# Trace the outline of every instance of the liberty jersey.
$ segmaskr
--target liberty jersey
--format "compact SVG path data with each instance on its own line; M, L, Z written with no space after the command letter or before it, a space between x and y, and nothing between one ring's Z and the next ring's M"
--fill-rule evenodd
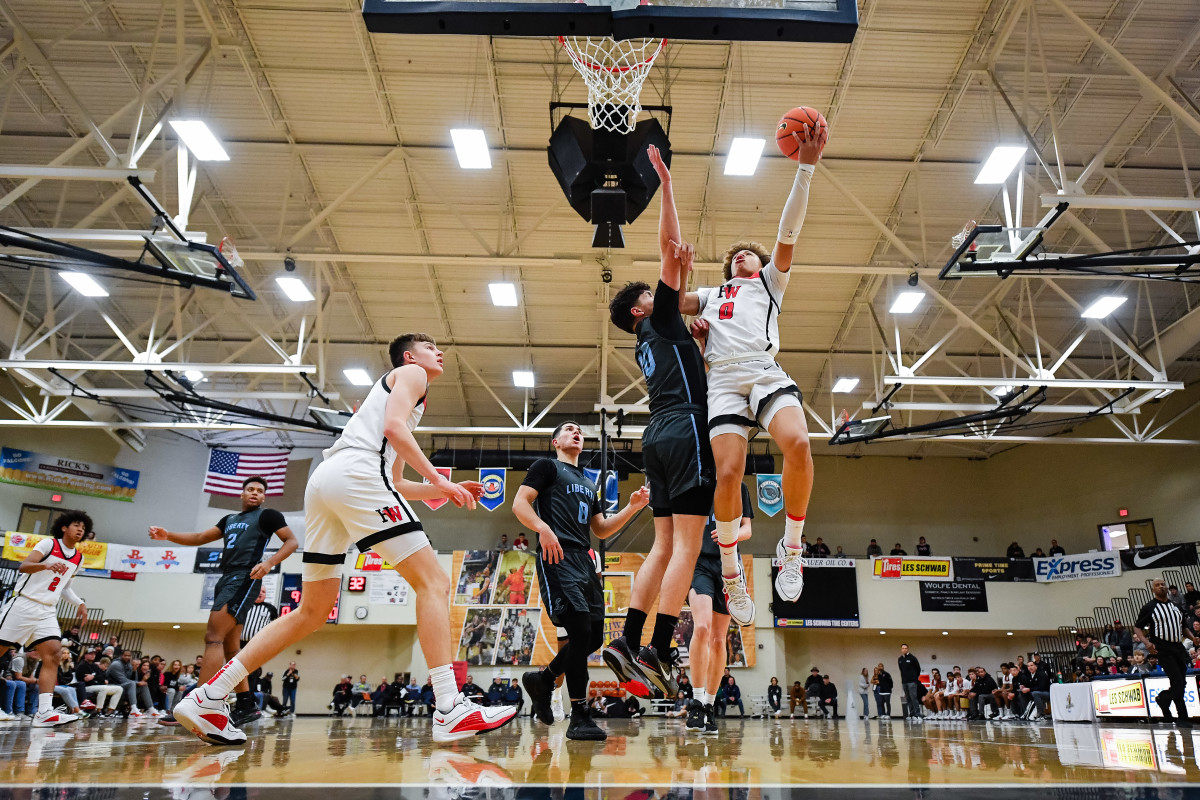
M684 406L703 408L706 402L707 380L702 357L689 332L678 309L679 292L659 280L654 296L654 312L637 325L636 359L646 381L651 417Z
M43 556L41 563L46 565L61 563L67 567L67 571L63 574L47 569L36 572L19 574L15 593L30 600L52 607L57 605L68 585L82 564L83 554L79 549L68 550L62 546L61 540L54 538L47 538L37 543L32 549Z
M778 316L790 273L781 272L769 262L761 271L748 278L734 277L721 286L698 289L697 294L700 305L699 317L710 324L704 358L710 365L743 360L774 358L779 349Z
M397 454L384 435L387 400L392 388L386 383L390 372L374 384L367 397L351 418L335 443L323 453L325 459L342 450L351 449L365 450L382 456L389 472ZM423 394L405 423L410 431L415 430L421 420L426 404L426 398Z
M539 493L532 506L541 519L549 525L564 548L587 551L591 549L591 533L590 524L592 517L603 512L596 485L586 476L581 468L556 459L543 458L532 464L521 486L529 486Z
M261 561L267 545L274 533L287 525L286 521L281 513L273 509L259 507L251 511L223 516L216 526L222 534L224 547L222 556L221 569L225 573L242 570L250 570Z

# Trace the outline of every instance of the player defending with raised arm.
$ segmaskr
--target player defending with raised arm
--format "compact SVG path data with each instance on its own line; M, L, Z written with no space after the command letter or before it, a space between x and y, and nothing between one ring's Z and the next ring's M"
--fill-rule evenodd
M433 740L441 744L499 728L516 716L515 706L480 707L459 693L453 672L449 612L450 582L407 500L446 498L458 505L474 508L483 486L474 480L454 484L438 472L421 451L413 433L424 411L429 383L443 373L442 354L431 337L420 333L400 336L388 346L392 369L375 385L310 478L305 495L306 532L302 602L295 612L279 617L256 635L242 652L176 706L174 714L183 725L209 744L233 744L245 741L245 734L230 724L225 697L249 673L323 625L336 600L347 547L354 542L360 550L373 549L411 585L416 595L417 632L433 684L437 708L433 720ZM406 463L430 482L425 484L403 478Z
M786 516L784 534L775 551L782 564L774 585L782 598L796 600L803 590L803 564L801 539L813 481L813 463L800 390L774 359L779 349L778 317L791 266L794 248L805 216L811 179L827 138L824 128L818 133L805 124L802 136L797 135L799 168L782 213L777 240L772 254L757 242L736 242L725 252L723 285L682 295L679 309L686 314L699 315L697 326L707 331L705 358L709 366L708 425L718 475L714 503L723 574L731 616L743 626L753 619L753 603L747 606L751 614L743 616L733 598L745 595L745 581L737 555L741 484L744 476L749 430L754 427L766 429L784 455L782 478Z
M693 247L683 242L673 196L671 176L656 147L650 146L647 153L660 179L660 278L653 292L646 283L628 283L610 302L610 317L614 325L637 336L636 358L646 380L651 420L642 437L642 449L655 526L654 544L635 578L623 636L609 642L603 657L624 687L640 697L649 697L648 679L666 698L675 698L678 688L673 676L672 635L689 588L699 552L704 523L711 509L715 476L712 453L705 431L707 383L703 360L679 311L680 293L693 258ZM658 596L659 606L649 647L639 649L646 612Z
M581 740L606 740L606 732L593 721L588 704L588 657L603 645L604 599L592 552L590 533L604 540L621 529L649 501L650 491L644 486L633 493L624 509L609 518L604 516L598 490L577 464L585 441L579 425L571 420L556 427L551 442L556 452L556 459L540 458L530 468L513 501L514 514L524 526L539 536L537 571L543 604L553 624L566 630L568 639L546 669L525 672L521 680L530 695L531 708L543 723L554 724L551 702L557 676L565 674L571 709L567 738Z
M92 529L92 520L85 512L67 511L58 516L51 527L53 538L45 538L38 542L20 564L12 598L0 609L0 657L14 647L23 646L37 651L43 662L38 678L38 708L32 722L33 727L52 727L76 721L77 715L55 711L52 705L61 654L61 632L56 615L56 605L63 599L76 605L81 622L86 624L87 612L83 601L68 585L82 564L83 554L77 547L86 533Z
M261 589L262 578L297 549L298 541L279 511L264 507L268 485L265 478L254 476L244 480L241 496L242 512L224 516L212 527L199 533L175 533L156 526L149 527L150 539L188 546L199 546L222 539L221 577L216 584L213 607L209 614L205 635L204 657L198 681L203 682L212 676L218 666L239 653L243 623ZM238 728L261 717L262 713L247 680L243 680L236 688L236 699L232 712L232 724ZM267 559L262 558L273 535L281 540L281 547ZM165 725L179 724L169 712L158 721Z

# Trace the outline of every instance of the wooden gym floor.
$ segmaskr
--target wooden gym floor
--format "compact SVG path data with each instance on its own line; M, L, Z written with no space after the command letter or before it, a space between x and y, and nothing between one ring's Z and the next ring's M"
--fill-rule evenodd
M0 799L128 798L142 800L245 797L266 800L329 800L334 789L338 800L409 797L559 798L565 796L642 800L671 797L707 800L838 796L853 800L911 797L956 799L1021 797L1112 798L1200 797L1200 736L1162 726L944 722L915 726L902 721L726 719L720 737L686 736L681 719L602 720L611 735L604 744L565 740L565 722L548 729L523 717L501 731L446 747L434 747L426 719L311 718L260 721L244 747L215 748L151 721L86 720L60 729L31 731L27 723L4 723L0 729Z

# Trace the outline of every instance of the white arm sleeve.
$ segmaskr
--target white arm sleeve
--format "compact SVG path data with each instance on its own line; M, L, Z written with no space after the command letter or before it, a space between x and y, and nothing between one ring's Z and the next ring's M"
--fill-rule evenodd
M77 608L84 603L83 599L77 595L69 585L63 590L63 597L69 602Z
M800 164L797 173L793 186L784 207L781 217L777 240L784 244L796 244L805 217L811 179L815 171L815 165Z

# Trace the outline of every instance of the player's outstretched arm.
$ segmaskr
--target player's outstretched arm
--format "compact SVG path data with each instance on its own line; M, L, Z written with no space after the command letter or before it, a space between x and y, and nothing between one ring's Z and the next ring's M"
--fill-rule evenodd
M595 514L590 521L590 527L593 533L600 539L605 539L619 531L632 519L634 515L649 503L649 487L643 486L632 494L626 506L616 514L607 518L602 514Z
M250 574L251 580L257 580L262 578L270 572L275 566L283 563L298 547L298 539L289 527L285 525L273 533L281 540L281 547L269 557L260 562L253 567Z
M36 546L18 566L18 572L27 573L32 573L48 570L61 574L67 573L67 568L65 564L59 562L55 562L50 564L43 563L49 551L44 551Z
M682 237L673 191L672 178L657 146L650 145L647 150L649 159L660 181L660 217L658 230L660 250L660 280L672 289L680 290L684 279L678 257L678 250Z
M804 221L808 202L809 188L816 164L827 141L827 128L819 134L813 134L806 123L803 127L803 135L792 133L797 140L799 165L794 183L783 209L776 243L770 264L783 274L790 270L794 248Z
M152 540L161 541L166 541L185 546L199 546L216 541L222 538L222 533L220 529L214 526L202 532L188 533L171 532L157 526L149 526L149 536Z
M438 472L421 450L407 424L408 419L428 387L428 378L421 366L410 364L395 369L392 374L394 382L385 407L384 435L398 455L393 474L398 484L405 485L412 491L414 483L402 479L403 466L407 464L429 481L430 485L437 490L436 496L445 497L459 507L475 508L475 499L470 490L452 482ZM406 494L411 499L428 499Z

